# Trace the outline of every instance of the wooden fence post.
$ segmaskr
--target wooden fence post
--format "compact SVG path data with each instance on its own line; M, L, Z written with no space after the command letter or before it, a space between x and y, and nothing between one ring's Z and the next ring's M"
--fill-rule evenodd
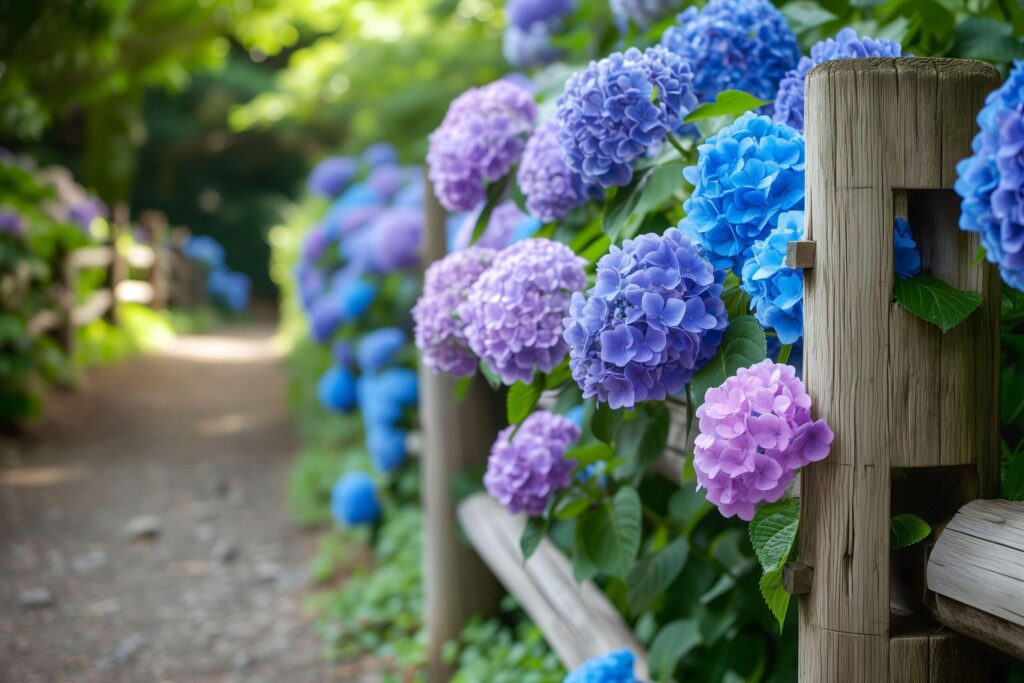
M152 298L149 306L157 311L166 308L168 304L171 277L170 246L168 242L168 230L166 216L161 212L152 210L141 213L140 222L147 233L150 245L153 251L153 260L149 272L148 281L152 289Z
M428 636L428 671L430 683L441 683L449 680L451 668L441 660L444 643L459 635L467 617L475 614L488 615L496 609L498 598L498 583L472 548L461 540L451 488L453 474L462 468L484 462L502 423L504 408L500 395L492 390L479 375L462 401L456 400L455 381L448 375L437 374L420 366L420 416L423 433L422 474L422 504L424 512L424 560L425 625ZM424 196L426 219L422 247L422 261L425 265L443 257L447 251L446 214L437 201L427 179Z
M77 326L74 317L74 311L77 305L78 272L70 257L72 253L61 249L58 254L54 266L54 276L55 294L59 308L59 323L55 331L55 337L73 367L75 362Z
M977 111L1000 78L993 66L973 61L917 58L832 61L816 67L808 76L806 107L807 183L807 239L816 243L814 270L805 271L805 378L818 415L828 420L836 435L829 459L807 466L802 478L801 562L813 569L809 593L800 597L800 680L806 683L985 681L992 659L980 656L976 645L925 620L923 575L927 546L890 554L889 516L903 511L921 515L935 526L947 522L965 500L997 495L999 478L998 424L999 278L986 262L973 266L979 236L958 230L959 203L952 191L957 162L969 154ZM963 323L946 334L898 306L893 299L893 224L896 216L908 216L921 250L924 270L956 287L982 293L982 306Z
M110 262L107 267L106 288L110 290L111 298L110 305L103 317L108 323L116 325L118 321L117 308L117 289L121 281L125 279L127 265L118 248L118 241L123 230L128 229L130 221L128 205L123 202L119 202L114 206L109 226L109 245L111 252Z

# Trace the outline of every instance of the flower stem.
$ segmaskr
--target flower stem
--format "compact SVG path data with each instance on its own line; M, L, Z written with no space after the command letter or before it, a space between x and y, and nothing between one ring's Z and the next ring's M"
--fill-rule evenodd
M792 348L793 344L783 344L780 348L778 355L777 363L782 364L787 364L791 353Z
M666 138L669 142L679 153L684 159L687 157L687 152L682 146L680 142L673 133L668 133Z

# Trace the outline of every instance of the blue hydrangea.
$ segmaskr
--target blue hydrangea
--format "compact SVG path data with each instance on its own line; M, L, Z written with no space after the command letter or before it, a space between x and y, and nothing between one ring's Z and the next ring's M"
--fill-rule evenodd
M357 388L358 404L368 431L372 428L380 426L393 427L402 419L405 408L416 404L418 393L418 380L415 371L398 367L393 367L376 374L368 374L360 377Z
M184 255L189 259L202 264L211 270L222 267L225 261L225 251L222 245L212 237L205 235L191 235L183 246Z
M743 262L749 258L753 243L766 237L777 224L779 215L786 211L804 209L805 148L802 135L787 125L773 123L769 117L748 112L698 147L698 164L685 169L684 176L694 187L692 195L683 205L687 215L678 227L701 243L715 267L730 267L737 273L741 272Z
M795 68L787 71L779 84L777 93L774 98L774 120L788 125L803 132L804 122L805 81L807 75L814 66L831 60L874 57L898 57L903 55L900 44L891 40L858 37L857 33L851 28L843 28L835 37L820 41L811 48L809 56L801 57Z
M376 373L393 363L396 355L406 342L406 333L398 327L386 327L377 329L365 335L359 343L356 354L360 369L365 373Z
M714 356L729 321L722 298L724 273L714 269L699 246L672 227L664 235L648 234L624 242L621 249L614 246L598 261L595 286L587 294L573 293L569 315L564 320L564 338L570 347L570 369L585 398L593 396L613 408L630 408L644 400L659 400L681 391L695 372Z
M789 242L802 239L804 232L804 211L786 211L779 216L778 224L764 240L759 241L753 245L751 256L742 266L742 288L751 298L751 306L759 323L766 328L774 329L780 342L784 344L793 344L802 337L803 315L803 274L801 270L785 267L784 262Z
M341 477L332 488L330 510L337 523L345 527L349 527L366 523L372 523L380 519L381 509L374 483L371 477L365 472L352 472Z
M902 279L908 279L919 275L921 271L921 257L916 242L913 237L910 225L906 219L897 217L895 221L894 238L894 260L895 274Z
M627 29L630 21L641 29L645 29L676 11L683 4L683 0L609 0L609 5L616 22L622 30Z
M347 368L351 368L356 360L350 343L344 339L340 339L331 346L331 356L334 363L339 366Z
M689 63L694 73L694 87L700 101L712 100L720 91L731 89L742 90L764 100L771 100L784 74L795 65L800 57L800 49L795 35L780 12L767 0L710 0L703 8L689 7L677 17L679 25L667 29L662 37L662 44Z
M207 290L213 301L231 311L238 312L244 311L247 307L251 288L251 282L248 276L243 273L229 270L223 266L210 272L207 278Z
M622 649L588 660L567 675L563 683L642 683L634 674L635 658L633 653L626 649Z
M558 134L559 124L557 119L551 119L538 126L526 143L517 173L517 184L525 197L526 207L530 214L541 221L550 222L564 217L574 208L593 198L600 197L600 190L586 186L581 177L568 166L563 155Z
M371 210L383 211L382 199L367 183L357 183L350 186L330 207L321 221L331 239L337 239L339 235L353 230L351 214L356 213L357 215L366 214Z
M666 136L679 128L682 120L697 104L693 88L693 74L687 62L659 45L642 52L635 48L613 54L570 76L557 103L557 111L559 140L569 166L587 183L607 187L628 185L633 176L633 163L639 158L657 153Z
M361 278L355 278L347 282L345 286L341 287L338 295L337 302L342 318L342 322L347 322L360 317L371 306L377 295L377 286Z
M574 7L574 0L508 0L505 5L505 11L508 24L525 30L538 23L549 23L564 16L572 11Z
M398 163L398 153L394 146L388 143L383 142L373 144L366 148L362 155L362 159L365 164L372 168L383 165L392 165Z
M395 470L405 461L407 453L406 448L406 442L407 432L387 425L371 425L367 431L366 440L367 451L375 467L383 473L389 473Z
M314 194L330 198L334 198L341 194L357 175L359 169L357 160L348 157L329 157L320 162L313 170L307 180L307 189Z
M989 95L977 119L980 129L972 144L973 155L958 163L955 190L962 199L959 225L962 230L980 233L980 240L989 262L997 264L1006 283L1017 289L1024 290L1024 166L1022 152L1024 148L1024 60L1017 60L1005 83Z
M557 60L564 52L553 45L553 28L545 23L541 22L533 25L527 29L523 29L511 24L504 31L502 42L502 53L507 62L514 67L523 69Z
M348 368L341 366L332 366L319 379L317 387L317 396L321 404L327 409L340 412L349 412L356 406L356 379L354 375Z

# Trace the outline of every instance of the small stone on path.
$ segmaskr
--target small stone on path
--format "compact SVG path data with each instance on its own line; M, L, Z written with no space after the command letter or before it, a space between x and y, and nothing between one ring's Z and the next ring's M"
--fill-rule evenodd
M152 540L159 536L162 530L162 524L160 519L154 515L141 515L135 517L128 522L123 529L123 534L134 540Z
M105 672L117 665L126 663L132 659L135 655L145 644L145 639L140 633L133 633L121 641L112 652L99 658L94 662L95 668Z
M48 607L53 604L53 598L50 590L44 587L39 587L22 590L19 594L19 603L22 607L34 609Z
M107 553L100 548L94 548L71 557L71 565L75 572L81 574L86 574L97 570L106 565L108 560Z
M217 543L213 548L211 552L211 557L216 561L225 564L230 562L237 558L238 554L238 548L230 541L225 540Z

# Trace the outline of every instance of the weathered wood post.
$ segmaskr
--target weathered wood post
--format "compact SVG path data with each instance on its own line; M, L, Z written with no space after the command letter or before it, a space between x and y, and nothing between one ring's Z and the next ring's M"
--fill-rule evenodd
M988 659L978 656L974 644L925 621L924 555L889 555L889 515L912 511L935 525L944 524L968 499L997 496L999 477L998 435L999 275L986 263L973 265L979 238L958 230L959 203L952 191L958 161L969 154L977 112L1000 79L994 67L975 61L918 58L833 61L816 67L808 76L806 107L807 181L807 239L816 242L815 266L805 274L805 378L818 415L828 420L836 435L829 459L807 467L802 479L801 562L813 568L810 592L800 598L800 680L804 682L988 681ZM983 304L966 321L946 334L898 306L892 298L894 274L893 239L894 217L907 215L922 252L923 270L959 288L980 292Z
M150 307L158 310L166 308L168 303L171 276L170 249L168 242L168 229L166 216L161 211L149 210L142 213L140 217L140 223L146 231L153 254L153 260L150 267L147 280L152 289L152 298L150 302Z
M442 661L442 649L445 642L459 635L467 617L475 614L488 615L496 609L498 598L498 583L475 552L460 539L451 487L453 475L462 468L484 462L502 423L504 408L500 395L492 390L480 376L475 377L466 396L460 402L456 397L456 383L450 376L437 374L420 366L420 418L423 432L422 475L422 504L424 512L424 564L425 624L428 635L428 662L430 683L441 683L449 680L451 668ZM424 196L426 219L422 247L422 263L427 265L447 254L446 215L436 199L427 179Z

